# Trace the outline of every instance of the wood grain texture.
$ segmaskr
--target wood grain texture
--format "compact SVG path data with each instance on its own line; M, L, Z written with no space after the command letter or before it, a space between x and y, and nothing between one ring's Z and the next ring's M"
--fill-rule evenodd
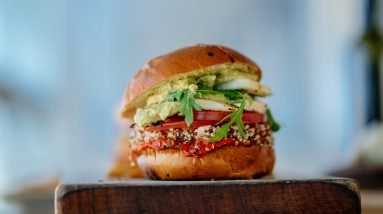
M353 179L335 178L328 179L317 179L303 180L295 179L283 180L269 179L247 180L201 181L165 181L133 180L114 182L103 182L88 184L62 184L57 187L55 195L55 210L57 214L68 213L361 213L361 208L358 184Z

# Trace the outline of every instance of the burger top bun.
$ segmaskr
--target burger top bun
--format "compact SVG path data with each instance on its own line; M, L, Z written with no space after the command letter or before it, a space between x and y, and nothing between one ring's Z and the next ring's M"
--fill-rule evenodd
M199 72L208 72L213 74L219 70L219 68L231 67L234 69L238 69L255 76L255 79L260 80L261 76L261 70L257 64L242 54L232 49L223 46L198 44L193 46L185 47L155 58L149 61L134 77L130 82L128 87L125 92L122 103L122 116L128 119L132 119L136 109L145 105L145 101L155 90L159 86L167 82L190 74L195 72L198 76Z

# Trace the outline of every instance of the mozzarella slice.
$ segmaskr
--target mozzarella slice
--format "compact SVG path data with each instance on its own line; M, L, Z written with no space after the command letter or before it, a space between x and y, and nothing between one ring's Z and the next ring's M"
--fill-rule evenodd
M217 89L222 90L244 90L249 93L254 95L263 96L268 96L272 94L271 89L268 87L256 81L249 79L238 79L222 84L218 86L217 85Z
M247 111L251 111L261 113L263 113L261 114L265 113L268 107L267 108L267 104L264 103L256 100L252 101L251 103L247 102L246 103L244 109ZM239 107L240 106L239 102L238 104L234 104Z
M211 100L195 99L195 101L202 109L206 110L223 111L231 112L238 108L237 107L230 105L214 101Z

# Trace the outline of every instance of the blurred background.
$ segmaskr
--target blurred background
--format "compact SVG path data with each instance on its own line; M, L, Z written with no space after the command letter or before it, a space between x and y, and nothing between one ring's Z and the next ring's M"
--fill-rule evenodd
M0 213L11 213L34 212L32 207L26 208L15 202L20 200L29 202L29 206L37 205L34 200L47 198L38 194L26 198L13 193L38 188L43 192L45 187L59 182L79 182L103 179L112 163L118 132L116 117L122 94L130 78L151 58L177 48L198 43L220 44L234 48L255 60L264 71L263 82L273 88L274 96L266 99L282 128L276 135L277 171L316 174L324 174L352 166L364 147L375 166L381 166L383 157L383 145L375 143L371 155L360 142L371 138L373 142L382 141L383 136L377 137L383 130L376 121L381 121L381 93L383 86L379 82L381 40L379 28L383 20L383 4L369 6L372 1L356 0L288 0L284 1L272 0L218 0L210 1L198 0L181 2L176 0L116 0L112 1L96 0L0 0L0 195L10 195L11 200L0 200ZM380 130L370 136L363 137L372 130Z

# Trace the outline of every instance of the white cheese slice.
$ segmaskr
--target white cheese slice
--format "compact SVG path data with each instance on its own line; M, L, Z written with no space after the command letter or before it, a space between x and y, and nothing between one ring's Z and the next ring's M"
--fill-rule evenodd
M260 113L264 114L266 111L268 107L267 108L267 104L264 103L256 100L252 101L251 103L247 102L246 103L244 109L247 111L251 111ZM239 107L240 105L240 103L236 104L235 105Z
M196 103L200 106L201 106L202 109L207 110L220 111L224 111L231 112L238 108L235 106L230 105L214 101L211 100L195 99Z
M263 96L268 96L272 94L271 89L268 87L256 81L249 79L235 79L237 80L230 81L217 86L217 89L222 90L244 90L249 93L254 95Z
M236 110L240 105L240 103L235 103L237 104L230 105L215 101L210 100L196 99L195 98L196 103L201 106L202 109L207 110L218 111L222 111L231 112ZM244 109L246 111L251 111L261 113L265 113L267 109L267 104L264 103L256 100L255 100L250 103L251 102L246 102Z

